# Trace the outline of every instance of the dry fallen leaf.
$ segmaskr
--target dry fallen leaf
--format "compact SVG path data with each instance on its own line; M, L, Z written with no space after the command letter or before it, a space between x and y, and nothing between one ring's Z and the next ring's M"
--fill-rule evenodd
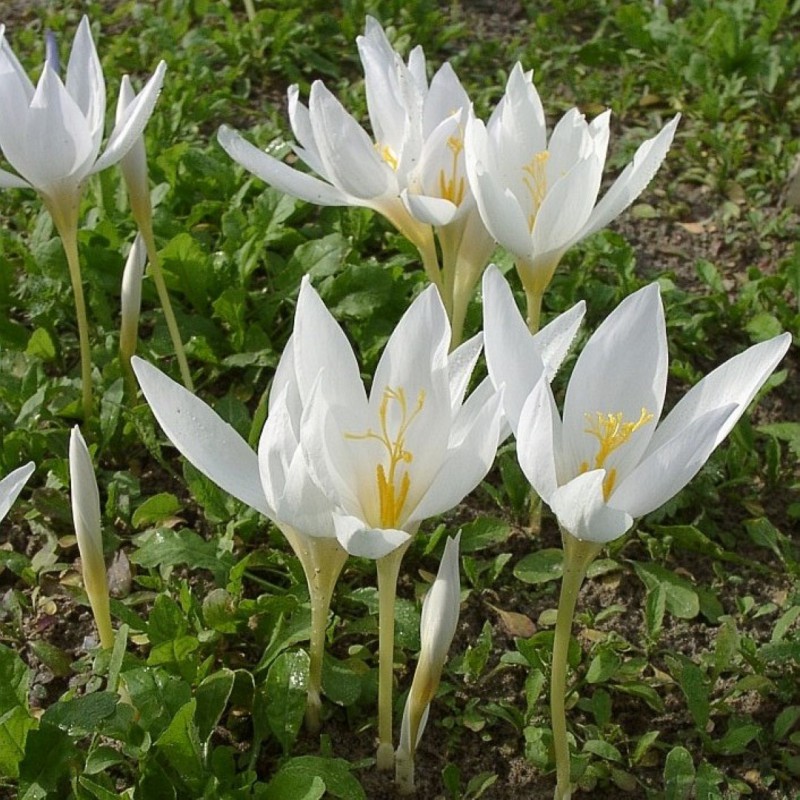
M518 638L529 638L536 633L536 626L532 620L524 614L517 612L504 610L489 604L492 609L499 615L502 624L507 633L511 636Z

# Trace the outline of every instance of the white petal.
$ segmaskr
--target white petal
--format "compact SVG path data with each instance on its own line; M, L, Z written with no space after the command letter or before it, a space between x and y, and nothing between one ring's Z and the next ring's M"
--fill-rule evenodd
M518 61L511 71L504 94L502 110L498 121L499 125L498 135L507 149L505 155L512 159L515 169L520 167L536 153L546 149L546 124L544 112L540 98L533 84L531 73L525 73Z
M86 562L102 560L103 550L99 493L89 451L77 425L71 430L69 455L71 503L74 525L82 560Z
M35 89L24 68L19 61L4 36L5 26L0 23L0 76L7 72L11 72L15 74L20 86L24 100L24 105L29 105L34 95Z
M470 107L470 102L467 94L450 64L446 61L437 71L431 81L430 87L424 103L423 120L423 136L427 138L442 121L451 116L458 110L462 111L461 118L465 120Z
M120 160L120 166L129 192L134 213L141 207L147 208L150 202L147 164L144 137L140 135L131 147L127 154ZM128 107L135 101L135 94L128 75L124 75L121 82L116 112L116 123L123 123Z
M346 335L328 310L311 284L308 276L304 276L298 298L294 325L293 342L295 367L300 395L304 404L308 401L313 386L321 370L326 370L323 388L326 401L330 406L341 405L354 411L365 411L367 400L357 361Z
M496 266L490 265L484 273L483 282L484 324L485 351L489 374L495 387L504 386L504 411L513 431L517 432L520 413L527 397L546 370L535 339L531 335L516 305L510 288Z
M123 273L120 299L121 303L120 352L126 354L131 354L135 351L138 332L138 327L141 305L142 283L147 255L145 243L140 233L137 233L128 255Z
M436 577L423 602L420 625L421 653L425 653L425 661L429 668L437 672L437 681L446 660L448 651L456 630L460 608L459 548L460 532L453 538L448 537ZM421 654L420 662L424 659Z
M407 524L418 522L452 509L474 489L486 475L494 462L500 435L502 417L501 410L502 394L494 394L474 418L471 428L460 440L456 446L448 449L446 456L423 498L411 512Z
M310 117L321 159L332 182L344 192L364 200L369 200L389 194L396 194L396 182L389 166L376 151L372 141L363 129L319 80L312 84L309 107Z
M67 90L83 113L92 135L93 146L92 161L96 159L99 152L104 130L106 103L106 92L103 72L92 37L88 19L84 15L75 36L68 63L65 85Z
M730 416L718 431L714 443L715 447L724 439L747 408L757 392L782 359L791 343L791 334L785 333L755 345L725 362L696 384L677 404L657 428L649 449L651 451L678 435L679 431L710 410L731 403L738 405L736 413Z
M442 198L411 193L404 189L401 194L402 201L410 214L423 223L439 227L449 224L455 217L459 208L451 202Z
M0 188L32 188L31 184L18 176L4 170L0 170Z
M576 107L566 112L555 126L548 145L548 158L545 168L548 190L580 162L588 157L592 151L592 138L589 132L589 127L584 117ZM596 191L594 197L590 200L593 207L596 197ZM602 171L603 161L600 161L600 170Z
M539 496L549 503L549 499L558 488L558 468L561 446L561 423L550 386L543 376L534 387L522 408L518 424L517 443L517 456L523 472Z
M291 85L287 91L288 109L291 127L299 144L293 148L307 165L321 176L325 170L321 161L316 143L308 109L299 99L299 89L297 85Z
M576 240L584 238L606 226L631 204L647 186L664 160L671 144L680 118L679 113L665 126L657 136L645 142L638 148L633 160L609 189L595 208Z
M563 417L564 427L564 444L568 475L578 474L584 464L617 470L617 477L620 482L640 459L652 436L661 413L666 386L668 363L667 343L663 309L657 284L651 284L626 298L607 318L591 337L577 360L566 394ZM598 438L587 432L587 422L597 421L597 415L621 414L624 422L631 423L639 420L643 409L653 418L631 434L629 439L610 454L602 464L594 464L599 448Z
M625 510L633 517L638 517L656 509L675 495L696 475L716 446L719 431L727 426L731 418L739 418L736 404L728 404L714 409L693 420L687 427L681 429L675 437L664 442L658 449L652 450L624 481L612 493L608 502L612 507Z
M512 192L501 184L499 167L493 155L489 150L489 142L485 127L479 120L472 118L467 123L465 139L465 163L471 189L474 195L484 224L495 240L517 257L526 258L532 253L532 243L528 223L519 202Z
M190 463L224 490L266 516L271 516L260 480L257 455L234 429L220 418L208 405L153 366L139 358L133 357L132 366L146 399L165 434Z
M13 504L28 480L34 471L35 467L34 462L29 463L16 469L0 480L0 520L4 519Z
M625 512L609 507L603 499L603 481L606 475L605 470L594 470L580 475L565 485L558 488L547 501L558 520L560 526L577 539L601 543L607 543L623 535L633 524L633 518Z
M117 123L112 131L105 149L103 153L92 168L92 172L98 172L116 163L127 154L136 141L143 133L144 129L152 114L162 86L166 69L165 61L161 61L156 70L142 90L127 107L123 120Z
M341 206L354 204L353 199L337 188L313 176L300 172L260 150L248 142L236 131L223 125L218 132L218 141L231 158L257 177L269 184L292 196L310 203L326 206Z
M368 527L360 520L354 517L334 513L334 523L337 539L343 548L351 555L376 560L389 554L408 541L412 537L404 531L393 529L373 529Z
M463 343L448 355L448 366L452 404L454 414L462 404L470 378L481 352L483 344L483 335L479 333Z
M548 382L552 382L576 335L585 314L586 306L585 301L580 301L571 308L557 317L535 335L534 339L545 365L545 370Z

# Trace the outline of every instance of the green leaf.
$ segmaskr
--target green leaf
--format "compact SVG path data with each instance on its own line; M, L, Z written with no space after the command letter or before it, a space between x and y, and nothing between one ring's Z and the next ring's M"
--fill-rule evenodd
M43 722L39 728L30 731L27 738L25 756L19 766L19 800L42 800L46 797L68 797L68 783L71 765L77 760L78 752L68 734L61 729Z
M729 727L722 739L714 743L714 750L719 753L726 756L740 755L746 751L748 746L761 732L761 726L755 724L747 723L738 724L732 720Z
M23 757L28 733L37 723L24 707L20 705L11 709L0 717L0 777L7 777L16 778L19 774L19 763Z
M326 786L323 780L318 775L305 774L298 770L290 770L286 772L282 771L275 775L268 785L263 795L263 800L318 800L326 794Z
M538 584L560 579L563 573L563 551L556 548L546 548L527 555L516 564L513 571L515 577L527 584Z
M73 736L77 736L96 733L102 721L113 714L119 699L115 692L96 692L67 700L56 702L50 706L42 717L42 721L50 725L59 727Z
M586 679L589 684L603 683L609 680L616 672L621 664L621 659L613 650L605 649L599 652L592 660L586 674Z
M147 540L144 544L132 553L129 561L146 568L154 568L160 566L172 566L184 564L192 568L210 570L220 582L224 584L226 574L233 562L231 554L218 554L216 541L206 541L193 531L185 530L177 531L159 527Z
M282 652L270 666L265 683L259 689L259 698L256 709L260 707L268 727L285 751L289 750L296 738L302 724L306 707L309 658L305 651Z
M199 737L202 743L207 743L220 720L229 700L234 683L235 674L232 670L224 668L207 677L201 682L196 691L197 708L196 713L196 723Z
M4 645L0 644L0 714L19 706L27 710L28 706L28 696L30 681L30 670L18 655L12 650Z
M142 528L156 524L160 524L173 517L183 509L176 496L170 493L161 493L150 497L137 507L132 516L131 523L135 528Z
M475 552L506 540L510 533L510 526L504 521L488 517L481 517L461 527L461 539L460 550L462 554Z
M323 664L322 682L325 695L333 702L347 707L353 705L359 699L362 689L362 675L355 671L350 664L344 661L340 661L326 654Z
M317 776L323 780L328 793L333 797L343 800L367 800L363 789L358 781L351 773L351 766L349 762L343 759L312 756L301 756L287 761L280 769L276 777L284 775L305 779L309 776ZM277 794L274 800L279 800Z
M699 732L704 733L708 724L710 707L707 679L700 667L685 658L667 657L671 670L686 698L689 709L695 725Z
M663 586L665 593L665 607L673 616L683 619L693 619L700 613L700 601L697 593L688 581L676 575L658 564L633 562L636 573L645 585L648 591L654 591L659 585Z
M32 333L26 347L25 354L40 359L47 362L54 360L56 356L56 349L52 339L48 331L43 328L37 328Z
M665 800L686 800L693 796L692 792L695 776L695 769L691 754L685 748L677 746L670 751L666 758L664 772L665 794Z
M203 768L201 756L201 745L195 720L197 700L193 698L178 710L168 726L155 743L156 749L162 753L167 762L182 778L191 789L198 790L202 784Z

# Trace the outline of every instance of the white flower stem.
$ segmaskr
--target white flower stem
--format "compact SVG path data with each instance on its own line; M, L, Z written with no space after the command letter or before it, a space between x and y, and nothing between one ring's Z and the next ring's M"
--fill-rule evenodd
M156 245L151 221L148 214L147 217L139 220L140 231L144 240L152 273L168 329L178 362L183 384L189 391L193 391L193 383L180 333L173 310L164 278Z
M321 707L322 673L325 645L325 639L331 598L341 570L347 558L347 554L335 539L309 537L309 549L314 567L306 572L311 604L311 631L309 649L310 662L307 694L306 727L311 733L317 733L321 726Z
M87 592L95 621L97 627L101 645L103 649L113 649L114 645L115 637L110 615L110 604L107 586L103 585L90 593L87 585ZM105 578L105 568L103 564L103 578Z
M301 564L307 581L311 605L311 631L309 649L309 674L307 690L306 727L312 733L318 732L320 728L322 673L328 613L334 588L348 555L335 539L319 537L301 536L291 526L283 525L281 530Z
M62 205L45 201L62 242L68 265L75 303L78 329L81 364L82 403L84 423L90 419L92 411L92 381L91 352L88 329L88 321L82 283L79 259L77 235L77 197L74 204L67 204L66 214Z
M551 706L551 719L556 766L557 784L553 800L570 800L571 796L569 744L567 734L565 701L569 643L578 595L588 567L602 548L601 544L576 539L571 534L561 531L564 550L564 567L556 623L552 657L550 702Z
M378 713L379 743L376 756L377 768L381 770L391 770L394 766L394 750L392 742L392 708L394 649L394 635L396 588L400 565L404 554L411 540L377 561L378 588L379 594L379 668Z

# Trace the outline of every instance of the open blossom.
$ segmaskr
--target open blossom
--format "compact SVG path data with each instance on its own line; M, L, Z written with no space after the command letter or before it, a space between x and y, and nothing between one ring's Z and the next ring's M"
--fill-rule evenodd
M141 93L132 100L116 123L102 153L101 149L105 125L106 91L104 76L91 34L88 18L83 16L74 40L64 82L58 74L58 66L50 50L35 88L3 36L4 30L0 25L0 116L0 151L16 173L0 170L0 187L32 187L42 195L54 217L60 216L64 219L75 216L82 186L87 177L119 161L128 151L142 132L151 114L160 90L166 67L162 61Z
M480 482L493 462L501 429L500 400L487 381L465 401L466 386L481 347L481 336L474 337L448 356L449 324L436 290L430 286L414 302L394 329L378 364L368 396L353 351L345 335L305 278L298 302L298 321L293 342L301 396L305 397L300 442L315 479L335 507L333 518L337 538L349 553L378 560L406 543L424 519L451 509Z
M496 240L514 255L522 282L528 293L542 294L565 251L580 240L604 227L623 211L644 190L665 157L675 132L679 115L667 124L658 135L642 144L631 162L597 203L609 140L609 111L604 112L589 124L577 109L569 110L557 124L548 139L544 111L530 74L517 64L511 72L504 95L487 126L473 117L466 126L466 169L484 223Z
M529 362L535 353L530 349L524 362L517 352L487 346L487 359L492 380L497 386L505 386L506 409L516 433L518 457L525 476L557 516L562 529L579 540L602 543L618 538L631 528L635 519L654 510L675 495L699 471L717 445L725 438L786 352L792 338L786 333L755 345L724 363L693 387L660 423L669 366L664 315L658 284L652 284L626 298L596 330L578 358L566 392L563 414L559 414L548 380L538 379L531 389L528 373L544 374L543 365ZM499 315L500 303L489 297L485 322L488 342L496 330L509 323L505 313ZM485 288L491 296L494 286Z
M368 16L365 34L357 39L364 71L371 135L367 132L320 81L313 82L307 107L300 101L296 85L289 88L288 105L290 123L297 142L292 151L314 174L300 171L256 148L231 129L223 125L218 134L219 142L232 158L261 179L291 195L319 205L368 207L382 214L418 248L428 275L440 290L448 314L457 318L457 341L469 297L495 245L482 221L468 182L464 154L464 134L470 107L469 98L448 62L427 82L424 53L419 47L413 49L407 63L393 50L379 22ZM441 270L433 236L438 237L442 254Z

